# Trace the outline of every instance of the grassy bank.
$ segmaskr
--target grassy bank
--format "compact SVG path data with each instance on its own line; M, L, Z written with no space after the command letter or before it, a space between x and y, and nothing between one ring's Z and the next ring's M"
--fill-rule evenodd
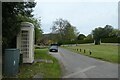
M57 78L61 77L61 71L60 66L57 59L56 59L50 55L48 53L48 49L36 49L35 52L35 59L42 59L51 60L54 62L52 63L48 63L42 62L30 64L25 64L27 65L24 64L21 66L19 75L17 76L20 78L32 78L34 75L39 74L44 78Z
M63 47L66 48L75 52L88 56L103 60L115 63L118 63L118 46L112 45L108 45L104 44L100 45L92 45L94 44L88 45L82 44L78 46L67 46ZM90 54L91 51L91 56ZM81 52L80 50L81 48ZM85 53L84 51L85 49Z

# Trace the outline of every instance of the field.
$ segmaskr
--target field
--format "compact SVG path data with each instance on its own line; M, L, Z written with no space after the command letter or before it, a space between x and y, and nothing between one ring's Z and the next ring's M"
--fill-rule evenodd
M35 76L33 75L39 74L44 78L57 78L61 77L61 70L58 60L53 57L52 56L48 54L48 49L36 49L35 52L35 59L42 59L51 60L54 62L52 63L48 63L42 62L30 64L23 64L20 68L20 73L18 75L19 78L32 78Z
M84 55L99 59L106 61L113 62L114 63L118 63L118 46L113 44L103 44L99 45L87 44L81 44L78 46L65 46L63 47L78 53ZM84 51L85 49L85 53Z

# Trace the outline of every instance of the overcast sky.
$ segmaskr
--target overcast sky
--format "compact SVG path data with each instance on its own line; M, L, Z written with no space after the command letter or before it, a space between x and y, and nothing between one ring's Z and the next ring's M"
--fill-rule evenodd
M41 26L44 32L45 33L49 33L51 32L50 28L52 27L53 23L56 19L61 18L68 20L73 26L76 26L77 30L81 33L87 35L91 33L91 31L97 27L103 27L108 24L113 26L114 28L118 28L118 0L84 0L84 2L81 0L49 0L36 0L37 4L35 8L34 7L34 12L33 12L36 18L42 17L41 18L41 22L42 26Z

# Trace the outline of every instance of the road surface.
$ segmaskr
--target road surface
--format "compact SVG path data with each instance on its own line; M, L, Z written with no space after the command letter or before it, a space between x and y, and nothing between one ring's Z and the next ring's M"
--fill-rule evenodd
M116 64L103 61L92 58L78 54L70 51L66 49L60 48L59 47L59 51L58 53L50 52L50 54L51 54L55 57L62 63L64 67L64 71L63 78L118 78L118 65Z

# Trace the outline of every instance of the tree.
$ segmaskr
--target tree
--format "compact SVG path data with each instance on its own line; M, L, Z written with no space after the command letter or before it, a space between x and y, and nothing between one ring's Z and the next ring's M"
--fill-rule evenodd
M109 37L113 37L112 38L114 37L117 38L120 34L120 30L116 29L113 29L111 33L110 32Z
M93 35L92 34L88 34L86 38L84 39L91 40L93 39Z
M100 28L94 28L96 29L92 31L93 36L95 40L95 45L99 45L100 43L100 38L102 37L103 33L103 28L99 27Z
M2 34L3 38L2 37L3 44L2 42L3 48L3 49L9 47L14 47L16 46L12 43L16 43L13 41L15 41L15 37L16 37L20 30L20 24L22 21L21 19L20 21L19 15L25 16L28 17L33 17L33 15L31 14L33 10L32 8L35 7L36 3L34 2L3 2L2 5L2 28L3 26L2 30Z
M98 45L100 44L100 39L102 38L106 38L110 37L110 33L113 31L113 27L109 25L107 25L103 28L99 27L98 28L94 28L96 29L92 31L93 36L95 40L95 44Z
M49 37L50 35L49 39L50 39L52 43L57 43L55 42L59 41L60 38L58 37L60 37L58 33L50 33Z
M69 23L68 22L67 20L63 20L62 18L58 19L57 20L53 22L53 27L50 29L52 29L52 33L57 33L60 39L63 39L65 26Z
M80 35L76 38L79 40L83 40L87 37L83 34L78 34Z
M77 36L76 29L77 28L73 26L68 22L64 29L64 32L63 39L69 41L70 39L70 41L74 40Z
M61 19L57 19L57 20L53 22L52 33L56 33L58 35L57 39L59 40L57 41L65 40L63 41L67 40L65 41L69 40L70 40L70 41L75 39L77 35L77 32L76 27L72 26L67 20L64 20L60 18ZM59 38L58 39L58 37L59 37Z
M41 21L42 20L35 19L34 18L33 23L35 27L35 44L39 44L41 39L43 35L42 36L43 32L41 28L41 23L40 25Z
M110 25L106 25L103 29L103 33L102 38L106 38L110 37L110 33L114 30L112 26Z

